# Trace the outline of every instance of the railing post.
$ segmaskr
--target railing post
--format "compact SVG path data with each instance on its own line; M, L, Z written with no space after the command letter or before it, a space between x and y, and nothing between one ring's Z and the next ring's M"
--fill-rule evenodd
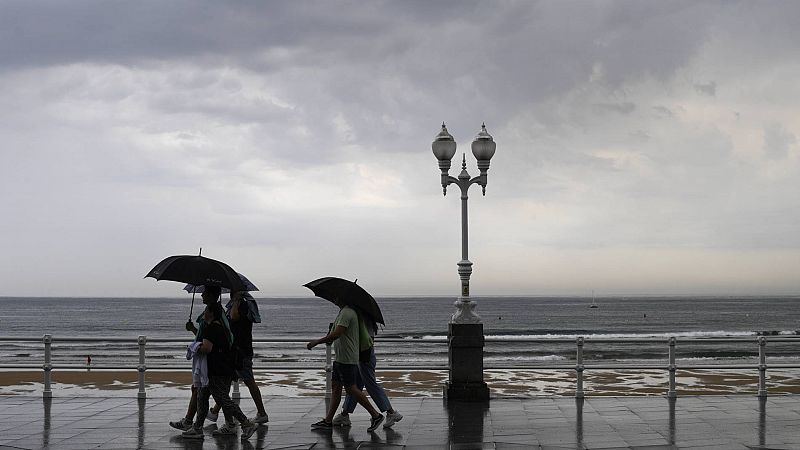
M331 399L332 395L332 346L329 342L326 346L326 360L325 364L326 380L326 388L325 399L327 400Z
M52 368L51 359L51 348L52 336L49 334L45 334L43 337L44 349L44 362L43 366L44 376L44 383L43 398L52 398L51 381L51 372Z
M138 372L138 390L137 397L140 399L146 399L145 382L146 361L145 356L145 347L147 338L143 335L139 335L137 341L139 349L139 363L137 368Z
M759 353L759 363L758 367L759 371L759 380L758 397L762 398L766 398L768 395L766 385L766 370L767 370L765 349L766 343L766 337L762 336L758 337Z
M667 394L667 398L677 398L676 387L676 379L675 381L676 369L677 369L675 361L676 340L677 339L673 336L669 338L669 361L668 365L669 377L669 385Z
M234 400L239 400L241 397L241 395L239 387L239 381L237 378L235 381L234 379L232 383L233 387L233 391L231 397Z
M584 369L583 362L583 352L584 338L580 335L576 340L577 347L576 362L576 387L575 398L580 399L584 398L583 383L583 373Z

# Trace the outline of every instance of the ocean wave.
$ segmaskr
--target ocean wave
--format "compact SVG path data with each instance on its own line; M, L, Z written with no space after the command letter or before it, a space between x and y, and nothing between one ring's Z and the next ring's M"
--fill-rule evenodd
M740 361L753 360L758 356L748 355L743 356L727 356L723 358L719 357L704 356L686 357L681 357L677 358L678 361L687 362L685 361L700 362L708 362L731 361Z
M800 330L772 330L750 331L727 331L723 330L713 331L680 331L670 332L636 333L592 332L582 333L568 330L554 333L553 330L543 330L542 334L527 332L523 334L511 333L485 334L485 338L514 340L537 339L576 339L580 337L587 339L656 339L660 338L667 339L671 337L682 338L713 338L736 337L765 336L800 336ZM402 338L410 340L427 340L446 339L448 335L426 334L417 336L407 335Z
M532 355L524 356L494 356L485 358L494 362L520 362L541 361L545 362L554 361L566 361L570 359L565 356L553 354L549 355L531 356Z
M605 333L571 334L567 333L559 334L534 334L512 335L501 334L491 335L486 335L487 338L507 339L511 340L518 339L576 339L579 337L586 339L649 339L660 338L667 339L671 337L682 338L705 338L728 337L743 337L767 335L798 335L796 331L787 330L785 331L687 331L671 332L649 333Z

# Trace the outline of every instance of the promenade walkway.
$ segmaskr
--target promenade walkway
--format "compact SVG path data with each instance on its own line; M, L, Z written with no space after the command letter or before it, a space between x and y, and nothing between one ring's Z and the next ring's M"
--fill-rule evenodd
M607 449L611 448L658 449L680 448L695 449L800 449L800 396L788 395L759 399L753 396L715 396L681 397L674 401L661 397L592 397L582 401L566 397L518 399L493 399L487 408L474 404L445 404L442 398L395 398L392 404L406 416L392 429L379 428L375 433L367 433L368 416L360 409L353 415L353 428L313 432L308 426L322 415L326 401L318 398L268 397L265 402L270 418L269 426L261 426L248 442L240 442L239 437L213 438L209 430L203 442L184 441L166 422L183 416L188 398L152 398L142 401L132 398L55 398L48 401L38 397L0 396L0 449L112 449L135 448L158 449L323 449L327 448L502 449ZM245 397L241 402L246 414L254 415L252 401Z

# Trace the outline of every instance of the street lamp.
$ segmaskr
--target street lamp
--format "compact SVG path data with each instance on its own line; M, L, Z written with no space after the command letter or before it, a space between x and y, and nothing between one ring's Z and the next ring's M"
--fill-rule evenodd
M466 163L465 154L462 158L462 171L456 178L449 175L451 160L456 152L456 143L454 139L449 133L443 122L441 131L432 143L432 150L438 161L441 172L441 182L444 196L450 184L455 184L461 189L462 243L462 257L458 264L458 273L461 280L461 295L455 303L456 311L451 318L451 323L481 323L481 319L474 311L476 304L470 300L469 281L472 270L472 263L468 258L468 217L467 210L468 190L471 185L478 184L482 187L483 196L485 193L487 178L490 161L496 150L496 145L483 123L481 130L473 141L471 146L473 155L476 159L480 174L472 179L466 169Z

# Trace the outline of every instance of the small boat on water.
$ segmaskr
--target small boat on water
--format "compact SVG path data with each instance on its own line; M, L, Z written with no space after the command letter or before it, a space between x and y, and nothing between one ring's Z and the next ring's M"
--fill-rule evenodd
M596 304L594 295L594 291L592 291L592 302L589 307L590 308L598 308L600 307Z

